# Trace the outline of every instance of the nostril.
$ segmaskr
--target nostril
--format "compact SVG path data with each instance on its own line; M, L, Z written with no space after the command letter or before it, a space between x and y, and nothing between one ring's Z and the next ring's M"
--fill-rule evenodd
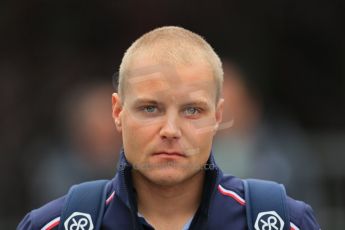
M181 135L181 133L178 127L178 126L170 124L168 124L163 127L162 128L160 132L160 134L162 137L168 139L166 138L171 138L176 139L180 137Z

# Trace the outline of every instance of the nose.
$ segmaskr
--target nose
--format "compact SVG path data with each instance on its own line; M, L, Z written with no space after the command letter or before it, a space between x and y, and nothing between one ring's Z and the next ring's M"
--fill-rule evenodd
M175 139L179 139L181 136L181 131L177 120L178 120L177 116L169 114L165 120L162 126L160 131L160 135L162 139L170 140Z

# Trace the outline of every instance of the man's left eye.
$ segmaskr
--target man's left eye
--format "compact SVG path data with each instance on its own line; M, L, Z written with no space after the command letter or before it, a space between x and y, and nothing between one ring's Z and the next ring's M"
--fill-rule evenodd
M198 108L194 107L189 107L185 109L184 113L187 115L195 115L199 113L200 111Z

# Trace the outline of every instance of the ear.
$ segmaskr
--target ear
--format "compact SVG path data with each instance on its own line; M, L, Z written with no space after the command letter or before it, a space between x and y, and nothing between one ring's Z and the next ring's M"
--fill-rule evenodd
M216 119L215 132L218 130L219 125L222 121L223 112L224 100L225 99L221 98L218 101L217 106L216 104L215 119Z
M118 94L117 93L113 93L112 96L112 116L116 127L119 132L123 131L122 130L121 122L122 104L121 100Z

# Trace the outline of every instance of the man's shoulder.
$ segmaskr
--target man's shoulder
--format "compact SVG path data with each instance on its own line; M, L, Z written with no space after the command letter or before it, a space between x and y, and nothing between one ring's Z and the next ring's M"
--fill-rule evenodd
M301 229L306 229L319 230L320 228L319 224L317 222L315 217L314 212L310 205L302 201L296 200L288 196L287 199L287 205L292 227L292 229L296 230Z
M19 224L17 228L19 230L26 230L31 229L29 230L42 229L53 229L54 227L59 225L60 221L60 216L63 206L64 208L65 200L66 196L63 196L48 203L41 207L37 209L35 209L28 213Z
M244 199L244 191L243 180L237 177L230 175L224 174L221 178L218 185L218 188L217 188L220 193L222 193L222 191L227 191L225 190L231 191L235 193L239 196Z
M50 229L48 230L55 229L60 223L60 218L63 208L65 207L68 194L67 194L46 204L39 208L33 210L26 215L19 224L17 228L19 230L23 230ZM112 190L112 180L108 180L106 186L106 193L108 196ZM86 184L87 183L83 183L79 185ZM107 200L108 201L109 197Z
M286 202L286 206L289 213L291 229L297 230L300 229L306 229L319 230L320 228L317 222L312 209L311 206L302 201L297 200L287 196ZM223 175L218 185L218 191L222 194L230 197L234 200L239 204L246 207L245 193L243 180L239 178L229 175Z

